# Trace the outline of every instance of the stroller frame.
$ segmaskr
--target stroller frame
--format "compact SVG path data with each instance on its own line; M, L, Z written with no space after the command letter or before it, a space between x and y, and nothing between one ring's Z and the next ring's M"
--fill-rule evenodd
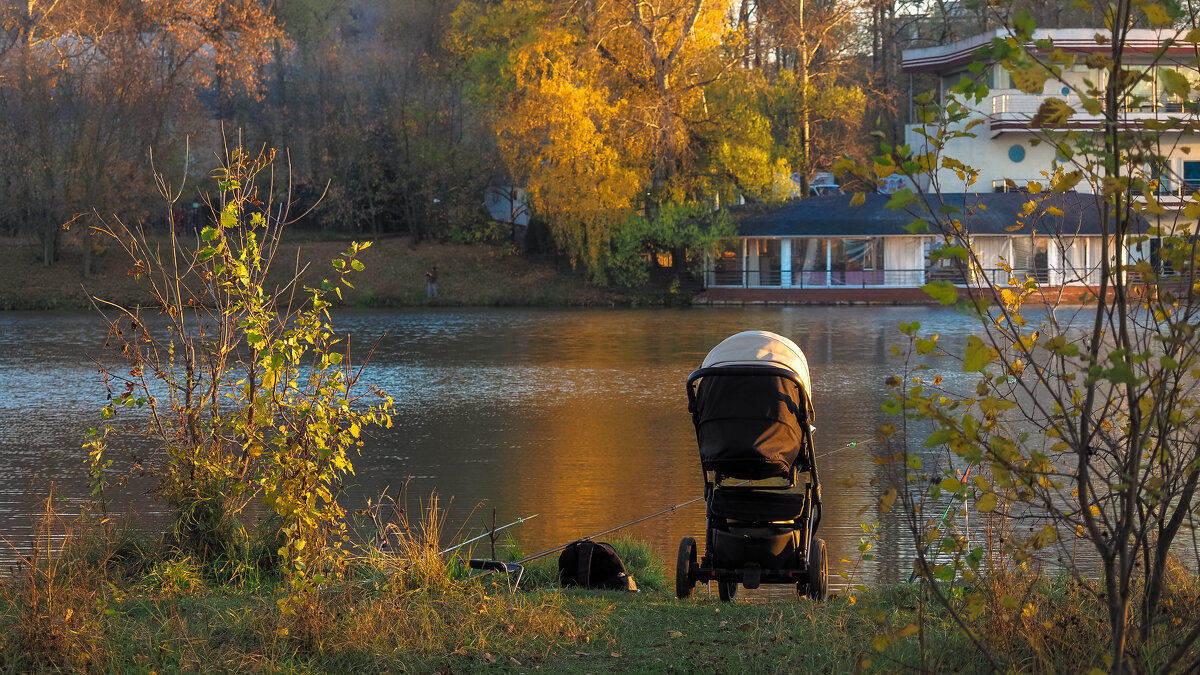
M784 483L767 484L746 480L732 484L720 471L702 466L706 512L705 550L699 558L695 539L687 536L681 540L676 569L676 591L679 598L688 598L697 582L717 581L720 600L734 600L739 584L751 590L763 584L794 584L797 597L824 601L827 596L827 561L825 543L815 535L821 520L821 493L813 446L809 393L797 373L788 368L765 364L703 367L693 372L687 379L689 409L700 438L700 411L697 396L698 382L704 378L729 377L779 377L792 382L805 398L796 411L802 440L797 458L790 466ZM796 490L800 472L807 473L807 479L801 491Z

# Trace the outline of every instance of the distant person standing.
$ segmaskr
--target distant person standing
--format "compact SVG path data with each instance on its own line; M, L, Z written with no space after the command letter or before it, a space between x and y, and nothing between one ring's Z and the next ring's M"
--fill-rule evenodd
M427 297L434 300L437 296L437 281L438 275L437 266L433 265L430 270L426 272L427 284Z

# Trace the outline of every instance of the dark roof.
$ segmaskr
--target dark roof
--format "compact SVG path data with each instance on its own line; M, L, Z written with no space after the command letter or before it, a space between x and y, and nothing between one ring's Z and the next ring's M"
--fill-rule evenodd
M806 236L811 237L837 237L907 235L906 226L923 213L916 203L901 211L885 208L892 196L868 193L862 206L851 206L852 195L837 194L791 201L777 206L751 205L732 207L730 211L737 223L740 235L750 237ZM961 213L952 216L962 221L967 232L978 235L1030 233L1031 229L1047 233L1100 235L1100 221L1097 195L1085 193L1034 195L1018 193L957 193L942 195L942 204L957 206ZM1030 216L1022 216L1025 203L1035 200L1038 206ZM1145 231L1145 223L1140 217L1136 231ZM1058 216L1048 212L1052 208L1060 209L1064 215ZM1007 229L1019 223L1025 226L1017 230Z

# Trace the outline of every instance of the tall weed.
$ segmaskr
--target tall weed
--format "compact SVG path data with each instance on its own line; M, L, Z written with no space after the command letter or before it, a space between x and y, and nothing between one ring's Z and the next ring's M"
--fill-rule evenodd
M105 616L110 604L119 593L108 577L111 552L106 542L97 550L96 524L84 516L68 520L56 511L53 493L44 502L42 512L35 521L30 541L23 545L12 541L7 542L18 562L11 575L0 577L0 600L3 604L0 633L0 654L5 666L14 671L41 670L61 670L84 672L101 667L107 659Z

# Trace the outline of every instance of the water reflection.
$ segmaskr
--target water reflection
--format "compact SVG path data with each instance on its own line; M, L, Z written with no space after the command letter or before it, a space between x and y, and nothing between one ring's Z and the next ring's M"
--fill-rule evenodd
M825 512L820 534L829 543L831 568L855 554L861 523L877 520L877 489L869 485L880 469L872 463L874 429L889 419L879 410L887 392L883 380L899 368L888 349L900 340L896 322L915 320L953 342L972 328L969 319L938 308L842 307L791 307L638 311L616 310L547 311L521 310L346 313L336 319L340 329L351 334L353 351L361 357L379 340L363 378L394 395L398 407L394 429L376 432L359 459L346 499L351 508L406 483L414 502L434 490L453 501L451 524L470 537L495 514L500 524L538 512L540 517L509 530L527 551L539 551L701 495L702 483L683 384L714 344L740 330L763 329L789 336L805 350L811 369ZM84 429L95 424L106 394L95 365L103 340L103 323L92 314L0 314L0 321L0 473L0 532L10 535L28 530L30 505L54 480L65 493L83 496L87 480L80 447ZM630 528L628 534L650 540L672 565L680 536L704 534L703 507L700 503ZM885 520L881 555L863 570L863 580L906 577L911 552L901 549L900 522ZM143 491L128 491L122 503L147 511L155 508Z

